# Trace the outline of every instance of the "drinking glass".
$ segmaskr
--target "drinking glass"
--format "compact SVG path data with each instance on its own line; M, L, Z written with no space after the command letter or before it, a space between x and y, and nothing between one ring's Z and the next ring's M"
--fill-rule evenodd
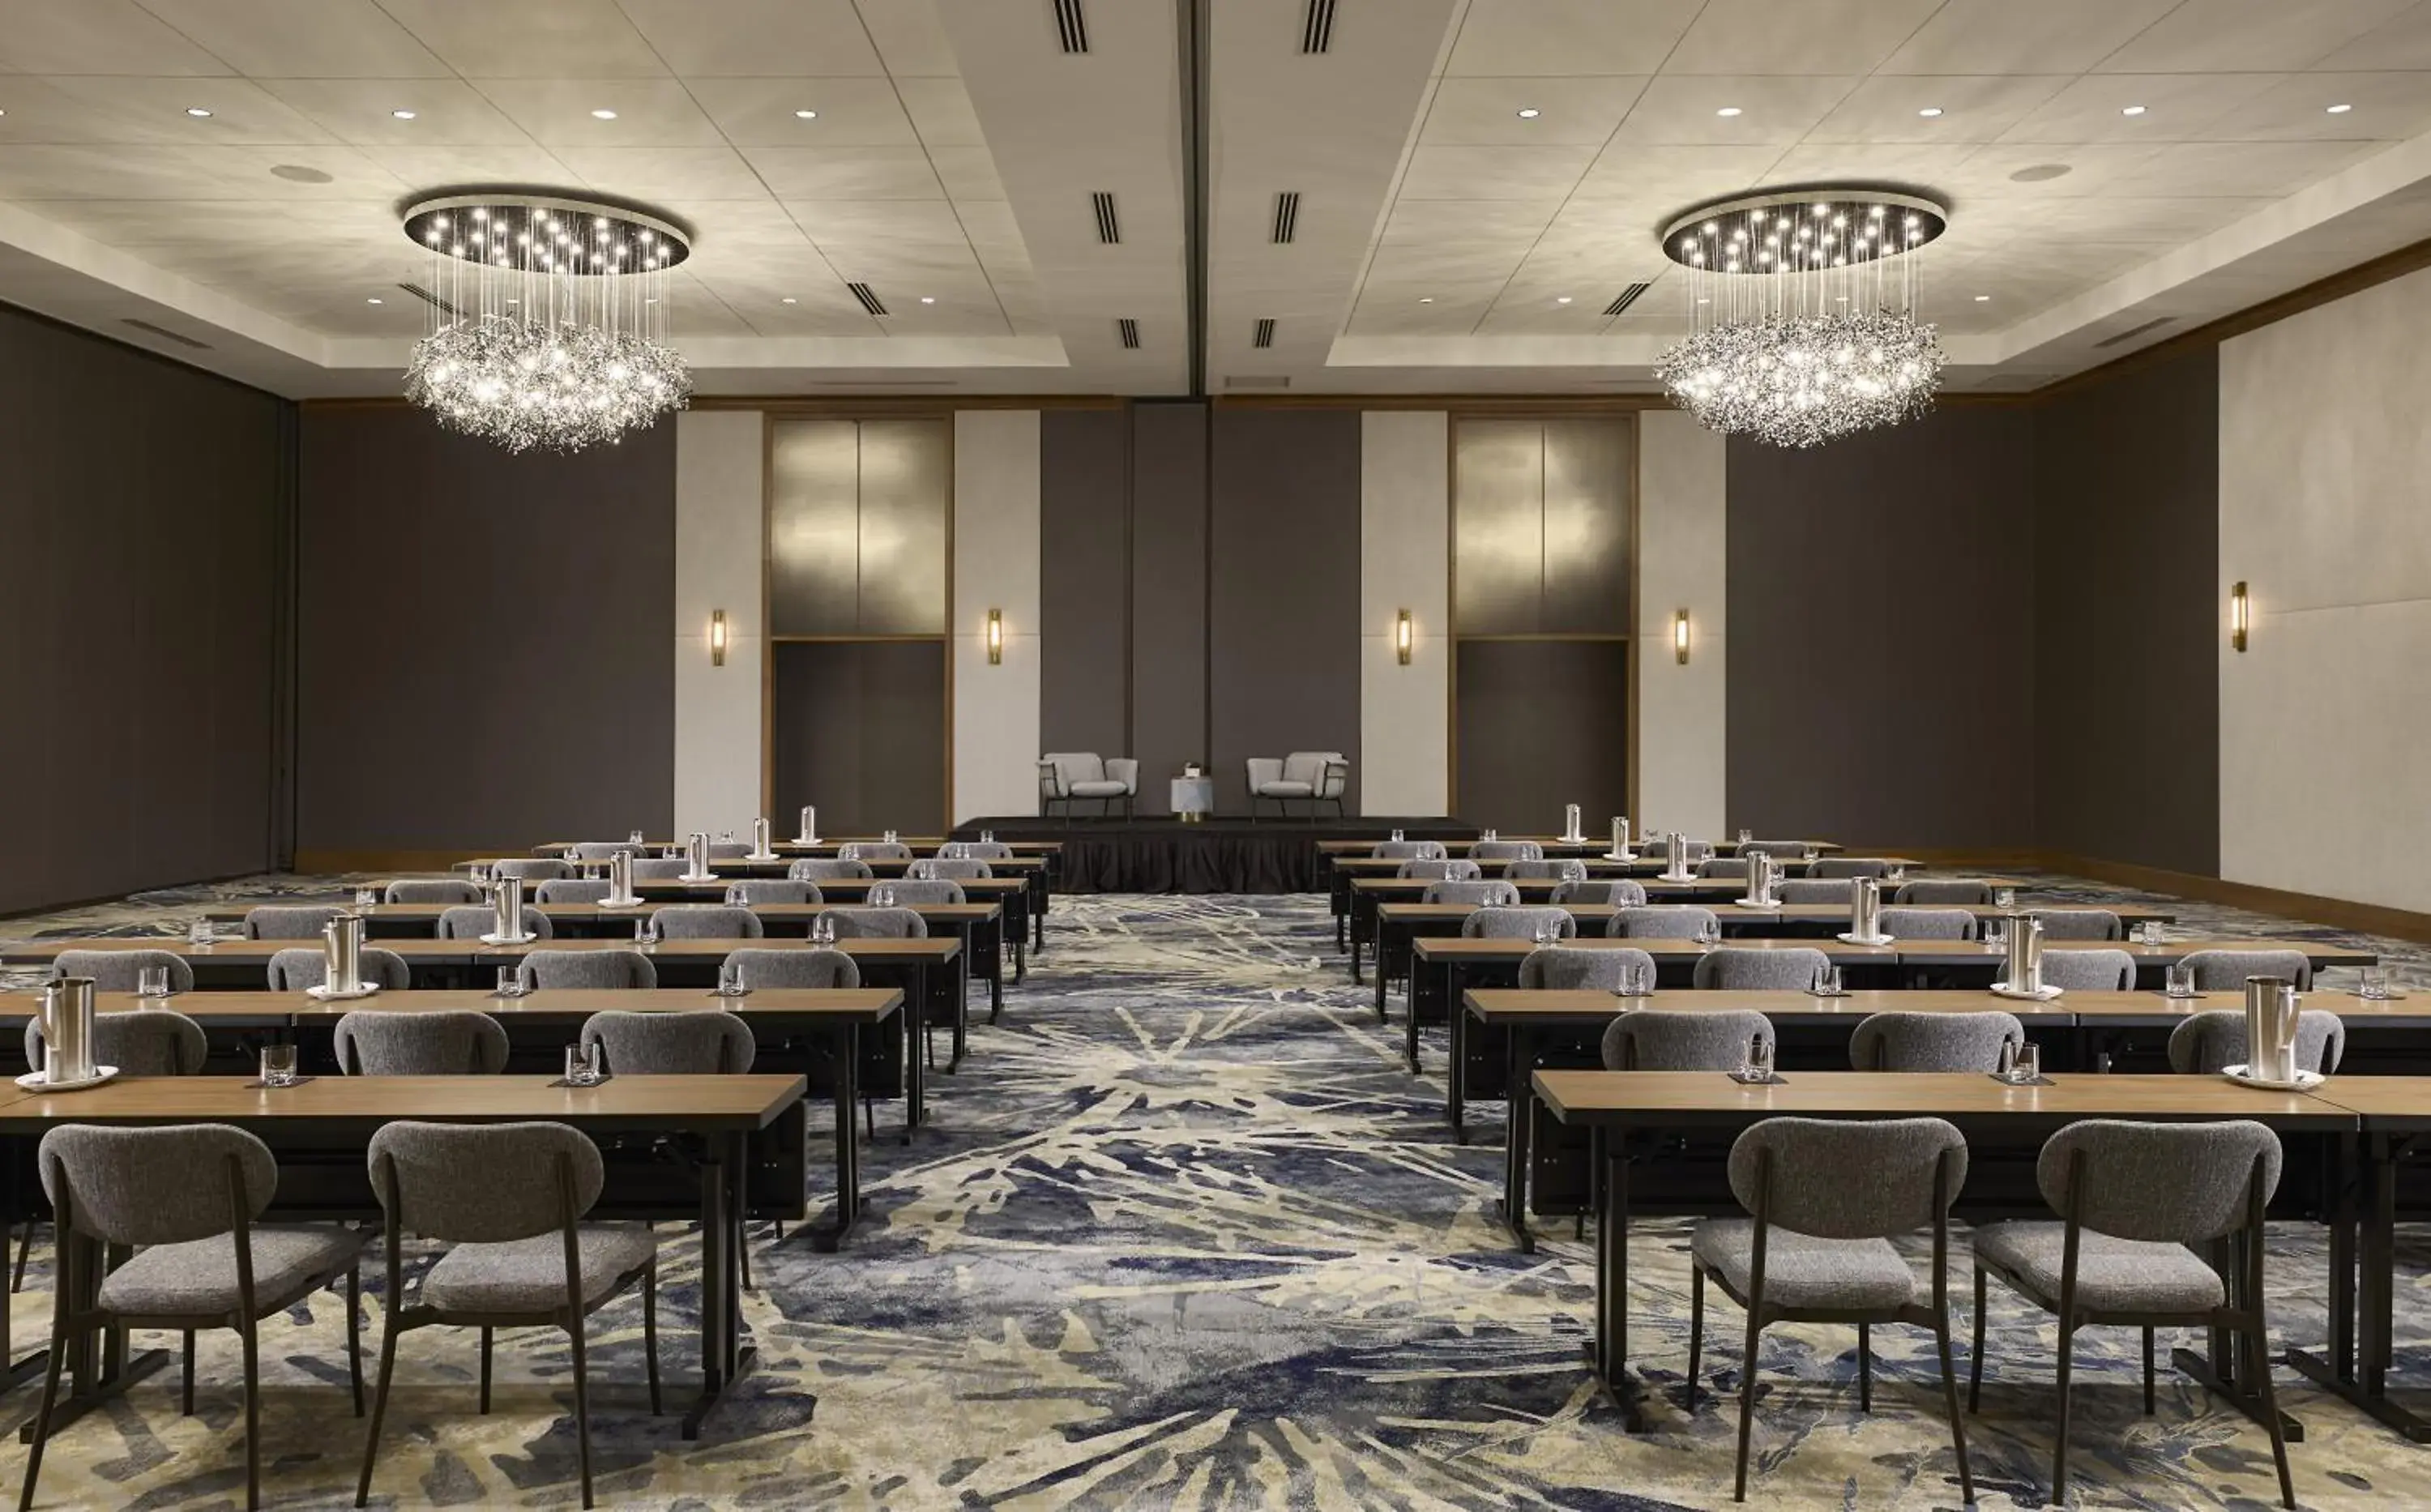
M2194 969L2184 962L2170 964L2165 969L2165 992L2168 997L2175 999L2195 997Z
M835 921L831 916L822 913L814 918L812 928L810 937L815 945L832 945L836 938Z
M721 965L719 977L718 995L727 998L737 998L746 995L747 990L744 984L740 965L729 959Z
M1982 927L1983 943L1988 950L2006 950L2006 929L2004 923L1999 920L1986 919Z
M982 844L994 844L995 837L992 830L981 830L980 839Z
M1896 886L1906 881L1906 869L1904 865L1893 865L1887 871L1884 880L1888 884Z
M164 966L147 966L140 969L138 977L138 994L142 997L151 999L167 998L170 994L170 979L168 969Z
M645 848L645 836L644 831L637 829L629 832L628 844L637 849Z
M871 907L891 908L896 906L896 896L894 888L889 884L880 883L872 887L867 895Z
M1650 995L1654 989L1654 974L1649 963L1637 961L1624 963L1620 975L1620 996L1642 998Z
M1709 920L1700 923L1695 940L1699 945L1709 949L1718 945L1720 937L1718 922Z
M285 1087L293 1085L296 1080L297 1053L295 1046L292 1042L264 1045L260 1053L260 1081L264 1087Z
M512 998L522 996L523 990L518 967L499 967L496 973L495 995L500 998Z
M892 846L899 843L898 832L891 828L882 832L882 843Z
M1487 828L1483 831L1481 838L1484 841L1491 842L1499 839L1498 831L1493 828Z
M1534 943L1539 947L1551 947L1557 943L1560 937L1559 926L1550 918L1537 920L1534 928Z
M2389 972L2386 966L2372 966L2361 968L2356 995L2361 1000L2387 1000L2389 997Z
M1841 970L1836 965L1827 964L1816 971L1812 986L1813 994L1819 997L1837 997L1842 991Z
M838 847L836 854L838 860L852 861L860 859L860 851L857 844L843 844Z
M739 883L729 883L724 895L724 905L730 907L742 907L748 906L745 890Z
M489 863L476 862L469 866L469 879L478 887L486 887L492 880L492 868Z
M1743 1074L1752 1080L1768 1081L1773 1076L1774 1046L1769 1037L1758 1034L1751 1037Z
M2159 947L2163 942L2163 927L2158 919L2147 919L2140 924L2138 937L2141 944L2147 947Z
M2028 1040L2020 1047L2016 1073L2018 1080L2023 1083L2031 1083L2040 1078L2039 1045Z
M191 924L188 936L190 945L198 949L209 949L214 941L214 926L208 919L197 919Z
M1802 862L1811 865L1819 858L1819 848L1810 843L1801 848L1801 858Z
M1404 832L1402 829L1396 828L1390 831L1390 842L1399 843L1404 841Z
M1744 827L1736 830L1735 838L1737 845L1743 848L1751 842L1752 837L1752 831Z
M578 1043L566 1045L564 1080L569 1085L580 1087L594 1085L600 1080L598 1042Z
M376 889L366 887L355 889L354 901L357 909L368 909L377 906L380 900L380 895Z
M2015 889L2010 887L1999 887L1994 889L1993 897L1995 905L2004 909L2015 907L2016 896Z
M637 943L645 947L653 946L657 940L657 935L653 921L647 917L636 920L634 937Z
M579 865L583 859L581 848L579 845L568 845L564 849L562 860L571 865Z

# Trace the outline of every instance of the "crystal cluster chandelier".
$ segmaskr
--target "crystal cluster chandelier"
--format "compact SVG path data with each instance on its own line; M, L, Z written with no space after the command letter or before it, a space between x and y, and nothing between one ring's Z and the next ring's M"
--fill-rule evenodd
M473 193L425 200L406 211L405 231L432 260L426 297L434 313L430 333L413 348L407 374L406 396L447 427L519 452L537 446L570 452L645 427L688 402L693 385L688 368L667 344L670 271L689 255L689 238L673 224L637 210L578 200L511 193Z
M1737 198L1682 216L1664 230L1663 250L1684 272L1692 333L1667 352L1655 369L1675 401L1710 428L1787 446L1810 446L1856 430L1899 423L1929 410L1944 361L1933 325L1918 321L1920 251L1947 228L1947 211L1931 201L1884 191L1818 190Z

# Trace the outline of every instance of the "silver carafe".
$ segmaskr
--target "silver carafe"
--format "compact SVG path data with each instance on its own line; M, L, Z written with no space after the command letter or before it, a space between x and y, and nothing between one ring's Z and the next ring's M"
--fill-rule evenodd
M2013 993L2038 994L2042 991L2041 967L2043 948L2042 928L2038 916L2031 913L2019 913L2007 916L2004 970L2005 982Z
M1686 876L1685 854L1685 838L1682 832L1674 831L1668 833L1665 840L1666 867L1665 876L1672 880L1680 880Z
M752 841L751 853L754 858L764 859L772 854L772 838L770 821L763 816L754 818L752 825Z
M807 845L817 843L816 812L815 806L805 805L800 810L796 843Z
M711 874L709 861L710 839L706 832L694 832L689 836L686 847L686 866L684 881L699 881L707 879Z
M619 850L609 856L607 864L609 893L604 901L612 906L630 906L640 901L632 892L631 870L632 856L629 851Z
M1755 852L1749 858L1747 865L1748 889L1747 898L1750 904L1760 907L1771 905L1774 901L1773 890L1778 865L1768 853Z
M333 997L354 996L361 991L360 962L364 921L359 914L342 913L326 921L323 930L326 961L325 992Z
M2260 1079L2286 1084L2296 1080L2296 1045L2299 1016L2295 985L2286 978L2255 976L2245 982L2245 1027L2250 1072Z
M1578 804L1572 803L1565 806L1565 823L1561 837L1562 841L1568 844L1583 843L1584 835L1581 828L1583 812Z
M1877 880L1869 877L1853 878L1851 897L1851 934L1858 940L1872 941L1880 938L1880 887Z
M506 943L522 943L526 932L523 918L523 878L511 876L499 880L495 896L495 932L500 941Z
M1629 848L1630 834L1630 821L1624 816L1615 816L1612 821L1612 840L1610 859L1624 861L1632 859Z
M75 1083L89 1079L93 1073L92 1050L94 1038L95 983L92 978L72 977L51 983L42 989L40 1012L45 1050L44 1078L50 1083Z

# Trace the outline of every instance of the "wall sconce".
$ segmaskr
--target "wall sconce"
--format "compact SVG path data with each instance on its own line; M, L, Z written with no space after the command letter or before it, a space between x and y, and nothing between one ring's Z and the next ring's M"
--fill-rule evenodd
M1683 665L1688 664L1690 658L1690 642L1691 638L1689 611L1684 608L1675 611L1672 628L1672 640L1676 664Z
M727 661L728 640L728 630L726 613L722 609L713 610L709 630L709 646L713 666L723 666Z
M2233 585L2230 596L2230 637L2233 649L2240 654L2247 649L2250 622L2250 600L2247 581L2239 580Z
M1395 650L1399 664L1407 665L1411 664L1414 642L1414 625L1410 610L1403 608L1398 612L1395 631Z
M991 609L987 615L985 637L987 655L989 664L1001 664L1003 652L1003 629L1000 610Z

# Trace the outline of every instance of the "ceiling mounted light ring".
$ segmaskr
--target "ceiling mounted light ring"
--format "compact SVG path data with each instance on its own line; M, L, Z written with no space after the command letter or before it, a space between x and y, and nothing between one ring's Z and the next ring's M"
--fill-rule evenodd
M1802 225L1819 220L1828 229L1835 215L1856 227L1880 215L1886 226L1903 233L1898 245L1886 245L1864 255L1888 257L1920 249L1944 235L1949 224L1949 209L1936 200L1910 193L1867 188L1819 188L1739 196L1704 205L1677 214L1661 231L1660 244L1667 259L1686 268L1708 266L1691 258L1691 250L1726 248L1732 234L1780 224ZM1751 266L1740 271L1751 273L1764 271Z
M464 192L426 198L408 205L402 213L405 234L419 246L450 248L457 241L444 233L477 223L506 231L513 263L527 271L539 271L542 254L554 244L553 233L542 233L528 245L516 240L545 224L560 223L570 232L581 228L586 244L596 244L598 229L610 231L609 245L630 245L641 263L655 260L668 269L685 261L692 252L692 235L679 224L638 207L583 198L508 192Z

